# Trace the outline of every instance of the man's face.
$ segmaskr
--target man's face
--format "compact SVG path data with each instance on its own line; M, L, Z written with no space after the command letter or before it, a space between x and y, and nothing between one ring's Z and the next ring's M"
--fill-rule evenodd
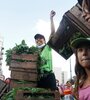
M78 60L81 66L85 68L90 68L90 45L86 46L82 46L77 49L77 54Z
M35 39L36 44L37 46L41 46L41 45L45 44L45 39L43 38L37 38L39 39Z

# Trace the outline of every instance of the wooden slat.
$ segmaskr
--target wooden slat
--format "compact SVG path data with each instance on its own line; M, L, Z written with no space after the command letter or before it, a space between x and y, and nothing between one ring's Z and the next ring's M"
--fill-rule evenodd
M37 82L29 82L29 81L26 83L18 83L21 81L19 80L12 79L10 83L10 88L14 88L27 87L36 87L37 86Z
M10 67L9 70L14 71L18 71L25 72L29 73L27 72L32 73L33 72L34 73L38 73L37 70L37 69L25 68L20 68L14 67Z
M82 16L82 10L80 10L80 7L78 5L77 3L77 5L73 7L68 11L65 13L65 15L68 19L69 17L69 19L72 24L73 25L77 28L76 29L80 31L85 34L90 36L90 23L87 22Z
M33 81L37 81L37 77L38 77L37 73L33 72L28 72L24 71L26 72L18 71L11 71L11 78L15 79L24 80Z
M16 96L16 100L55 100L55 95L54 92L40 92L40 93L33 93L29 91L18 91ZM40 98L40 96L44 95L45 96L47 95L47 96L51 96L51 98L50 97L47 98L45 97L45 98ZM28 99L27 97L30 96L32 97ZM37 96L36 95L37 95ZM35 96L36 96L36 97ZM60 99L59 100L60 100Z
M12 54L12 59L25 60L33 61L37 61L38 55L36 54L19 54L21 55Z
M37 69L37 62L22 62L14 60L12 60L10 66L12 68L19 68L32 69Z

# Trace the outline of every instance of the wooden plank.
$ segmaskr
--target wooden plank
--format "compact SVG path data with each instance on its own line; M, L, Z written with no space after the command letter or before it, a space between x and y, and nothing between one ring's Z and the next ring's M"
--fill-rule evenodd
M18 80L12 79L10 83L10 88L14 88L27 87L37 87L37 82L29 82L29 81L26 83L20 83L20 80ZM17 100L17 99L16 98L16 100Z
M2 100L2 97L7 93L8 87L8 83L2 90L1 92L0 90L0 99Z
M13 71L17 71L26 72L30 72L28 73L32 72L30 73L34 72L32 73L38 73L37 70L37 69L25 68L21 68L13 67L9 67L9 70Z
M7 84L3 81L0 79L0 94L1 92L4 88L5 88Z
M11 71L11 78L20 80L24 80L33 81L37 81L38 75L37 73L33 72L28 72L16 71Z
M22 54L18 55L16 54L12 54L12 59L16 60L14 59L21 60L26 60L33 61L37 61L38 57L38 55L36 54Z
M65 16L69 18L69 19L72 23L72 25L74 25L77 29L78 30L85 34L90 36L90 23L87 22L82 16L82 11L79 5L78 4L76 5L70 9L70 10L65 13Z
M15 68L13 67L18 68L33 69L37 69L37 62L23 62L12 60L10 66L11 68Z
M40 92L40 93L33 93L29 91L18 91L16 96L16 100L55 100L55 95L54 92ZM46 97L43 98L42 96L46 96ZM49 96L47 97L47 96ZM59 99L60 100L60 99Z

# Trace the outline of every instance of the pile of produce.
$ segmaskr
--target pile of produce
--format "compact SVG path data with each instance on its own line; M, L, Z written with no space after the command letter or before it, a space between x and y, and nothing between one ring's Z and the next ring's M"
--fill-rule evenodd
M54 96L51 94L53 93L49 94L51 91L46 89L33 87L32 88L30 87L19 87L17 88L13 88L7 93L3 96L2 100L16 100L16 98L18 91L25 91L26 93L26 91L30 93L29 95L26 95L22 98L25 98L25 100L28 100L26 99L31 100L37 100L35 99L40 100L45 100L50 98L50 100L53 100ZM10 49L6 51L6 63L9 67L10 65L12 60L12 56L13 54L17 55L26 54L38 54L39 53L38 48L34 46L29 47L25 42L25 40L22 40L20 44L19 45L17 44L12 48L10 48ZM24 84L28 82L24 80L19 80L21 81L16 81L20 84ZM39 55L38 55L38 59L37 63L39 66L40 62ZM23 59L19 59L21 61L19 62L23 62L21 60ZM40 92L40 96L39 94Z
M21 88L14 88L5 95L4 94L3 100L15 100L17 92L20 91L26 91L30 92L30 95L26 95L25 97L22 97L29 100L33 99L34 100L35 97L35 100L36 100L37 97L37 100L41 100L45 99L43 100L51 98L49 99L52 100L54 99L54 97L51 93L51 95L48 94L50 92L50 90L47 90L43 88L31 88L27 87L23 87ZM44 93L42 92L46 93L48 93L44 95L43 94L41 95L37 95L37 93Z
M9 65L10 65L11 62L11 58L12 54L19 54L17 55L22 54L33 54L38 53L38 48L34 46L29 47L28 45L27 47L27 43L26 45L25 40L23 40L22 39L21 44L17 45L19 44L16 44L15 47L11 48L8 50L7 49L5 55L6 53L6 64Z

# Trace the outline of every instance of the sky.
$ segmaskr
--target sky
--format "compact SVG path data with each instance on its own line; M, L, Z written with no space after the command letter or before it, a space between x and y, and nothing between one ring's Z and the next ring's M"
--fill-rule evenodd
M50 12L51 10L55 10L56 12L56 16L54 17L55 27L56 31L58 27L64 13L72 8L77 2L77 0L0 0L0 36L3 38L4 44L3 43L4 48L3 63L2 67L3 73L4 74L6 78L10 76L10 73L9 68L10 67L6 66L5 59L5 51L9 49L9 48L13 48L15 45L15 43L20 44L23 39L25 40L28 46L36 45L35 44L34 38L33 38L36 33L40 33L44 35L46 39L47 43L48 42L48 38L50 34ZM66 60L58 54L53 50L53 66L56 67L61 67L62 69L63 70L70 71L70 60L71 58L72 74L74 74L74 59L75 61L74 54L70 59Z

